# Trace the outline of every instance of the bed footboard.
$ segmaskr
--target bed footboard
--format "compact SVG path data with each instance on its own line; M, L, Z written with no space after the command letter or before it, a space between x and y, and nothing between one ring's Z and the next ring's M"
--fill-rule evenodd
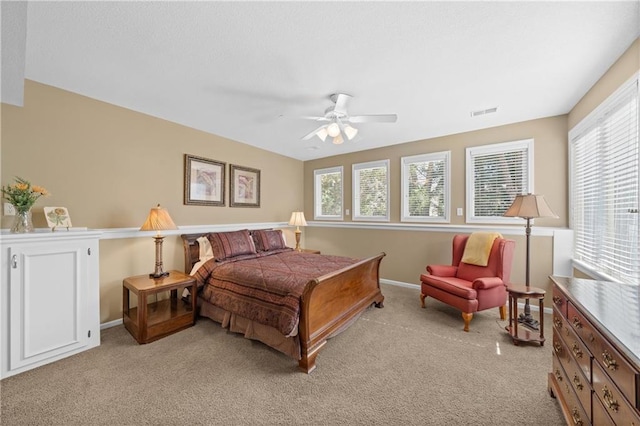
M299 362L299 368L308 373L316 369L315 361L318 353L329 338L342 331L373 303L379 308L383 307L384 297L380 291L379 280L379 264L386 253L381 253L376 256L362 260L350 266L310 281L306 286L302 296L301 313L299 328L299 334L301 346L301 358Z

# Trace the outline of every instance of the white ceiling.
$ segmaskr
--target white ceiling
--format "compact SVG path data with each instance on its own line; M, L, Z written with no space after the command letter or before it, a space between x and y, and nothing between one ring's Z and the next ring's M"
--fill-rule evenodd
M617 2L164 2L29 2L26 15L26 46L11 50L3 47L3 76L11 64L23 60L23 77L302 160L306 160L567 113L640 34L640 0ZM352 115L397 113L397 123L366 123L355 125L360 131L355 140L337 146L314 137L308 141L299 140L319 124L296 116L322 115L330 104L329 95L338 91L352 95L349 111ZM498 106L496 114L472 118L469 112Z

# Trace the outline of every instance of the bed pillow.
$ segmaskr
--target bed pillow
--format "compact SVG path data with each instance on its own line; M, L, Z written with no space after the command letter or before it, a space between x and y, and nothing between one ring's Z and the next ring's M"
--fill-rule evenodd
M286 243L284 239L283 234L281 230L255 230L252 234L257 251L268 251L280 249L287 248Z
M209 240L207 236L203 236L196 239L199 245L199 260L207 260L214 257L212 247Z
M252 238L250 235L248 230L241 230L241 231L210 233L208 237L212 247L213 254L217 262L237 256L247 254L256 254L256 249Z
M207 236L203 236L198 238L197 237L197 241L199 246L199 260L194 264L190 273L193 276L201 266L214 257L212 248L209 240Z

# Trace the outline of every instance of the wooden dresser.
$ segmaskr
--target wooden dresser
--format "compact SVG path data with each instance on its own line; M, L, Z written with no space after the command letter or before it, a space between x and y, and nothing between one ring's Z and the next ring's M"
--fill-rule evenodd
M549 393L558 399L567 423L573 425L631 425L640 426L640 286L625 285L609 282L552 276L553 285L553 343L552 370L548 378Z

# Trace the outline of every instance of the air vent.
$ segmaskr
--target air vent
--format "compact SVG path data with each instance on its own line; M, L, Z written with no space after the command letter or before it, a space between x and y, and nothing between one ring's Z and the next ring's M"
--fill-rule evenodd
M492 107L494 108L490 108L482 110L472 111L471 113L471 117L475 117L487 114L489 114L497 112L498 107Z

